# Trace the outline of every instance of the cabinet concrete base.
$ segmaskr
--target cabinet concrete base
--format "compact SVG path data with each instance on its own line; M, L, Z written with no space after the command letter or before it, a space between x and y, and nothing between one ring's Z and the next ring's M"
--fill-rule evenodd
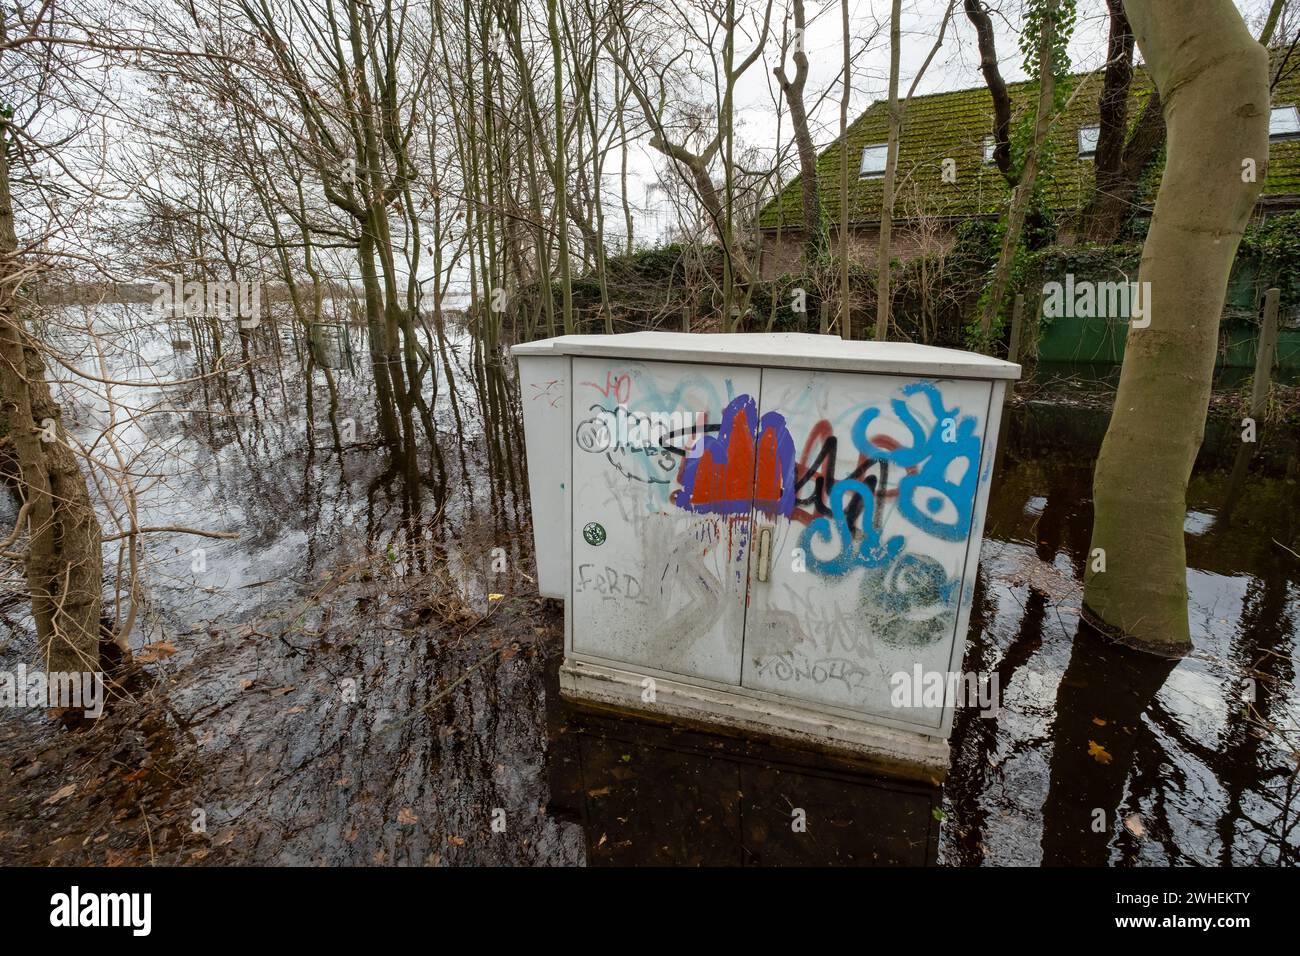
M654 681L655 701L644 701L646 675L567 657L560 671L561 695L566 699L595 708L635 714L737 736L757 736L848 759L867 768L892 777L937 783L946 776L949 760L948 742L918 733L878 726L801 707L656 677Z

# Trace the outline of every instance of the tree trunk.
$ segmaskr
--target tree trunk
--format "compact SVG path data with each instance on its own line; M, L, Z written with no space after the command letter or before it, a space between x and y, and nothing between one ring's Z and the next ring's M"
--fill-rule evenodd
M60 426L60 412L46 382L43 360L24 330L17 300L19 265L5 138L0 135L0 397L19 469L20 491L28 511L29 529L26 574L43 667L47 671L98 671L103 568L100 525L89 498L86 480Z
M888 105L889 120L887 144L887 158L883 186L877 262L877 310L875 338L878 342L887 339L890 316L891 294L891 279L890 260L897 157L899 147L900 117L898 90L900 63L900 36L901 0L893 0L891 11L890 32L891 59L888 86Z
M1114 244L1125 223L1134 214L1134 202L1140 178L1159 150L1165 139L1165 125L1159 92L1153 89L1124 147L1118 170L1104 177L1099 169L1096 189L1089 207L1083 215L1081 234L1086 241L1104 245Z
M1107 0L1110 13L1108 57L1099 104L1099 135L1095 160L1095 185L1091 198L1081 214L1078 236L1086 242L1109 245L1116 241L1125 223L1132 217L1138 182L1164 141L1165 129L1159 93L1152 91L1130 135L1128 128L1128 100L1132 82L1133 33L1121 0Z
M794 0L794 17L796 36L794 55L795 73L793 80L788 78L782 64L773 69L789 107L800 167L804 232L804 256L806 269L812 271L826 252L826 237L821 206L819 184L816 165L817 153L809 125L804 96L809 67L809 60L804 49L805 9L803 0Z
M1010 146L1010 131L1012 108L1009 92L1000 71L995 42L995 35L992 20L983 3L978 0L964 0L964 9L968 18L976 28L981 70L992 99L993 115L994 162L1008 184L1012 186L1016 185L1017 177L1012 165Z
M840 157L841 161L839 246L841 307L840 322L841 338L848 340L852 339L851 316L851 294L849 280L849 166L847 134L849 104L851 93L851 67L848 0L842 0L841 7L843 39L843 89L840 114Z
M1190 650L1184 534L1186 486L1203 434L1227 282L1240 238L1264 179L1268 152L1269 84L1266 50L1250 36L1231 0L1126 0L1125 8L1152 78L1161 95L1168 132L1167 159L1138 276L1149 326L1130 329L1114 410L1095 470L1092 554L1085 582L1084 619L1113 637L1157 654L1180 655ZM1260 175L1243 183L1242 164L1247 157L1257 161Z
M1055 78L1052 49L1056 23L1057 3L1050 3L1044 17L1039 43L1039 94L1033 139L1027 150L1014 192L997 264L981 318L981 333L985 340L982 347L987 349L993 319L1000 313L1010 279L1013 262L1035 185L1038 156L1045 142L1052 117L1055 89Z
M573 334L574 329L571 267L570 263L567 206L567 177L563 69L563 61L557 19L557 0L548 0L547 11L551 45L553 77L553 103L555 114L555 152L551 164L556 195L555 204L558 231L560 276L562 289L562 319L565 334Z
M1107 0L1110 19L1108 42L1108 55L1099 102L1099 129L1094 161L1095 186L1092 198L1082 217L1082 232L1087 235L1090 222L1101 198L1114 192L1118 185L1128 131L1128 101L1133 75L1132 63L1134 40L1121 0Z

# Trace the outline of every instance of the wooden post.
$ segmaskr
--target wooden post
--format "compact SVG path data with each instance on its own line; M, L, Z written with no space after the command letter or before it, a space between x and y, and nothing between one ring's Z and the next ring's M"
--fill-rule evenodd
M1025 297L1023 293L1019 293L1015 296L1013 309L1012 322L1008 347L1008 362L1017 363L1022 332Z
M1257 346L1257 351L1249 414L1251 418L1258 419L1266 410L1272 368L1278 333L1278 315L1280 291L1277 287L1266 290L1264 310Z
M828 334L829 326L829 304L823 299L820 304L819 315L819 326L820 334Z
M681 307L681 331L689 333L691 331L690 312L690 308L689 303L684 302Z
M1020 343L1022 332L1025 297L1023 293L1019 293L1015 296L1013 310L1007 361L1014 363L1018 361ZM1014 390L1015 382L1008 382L1004 395L1004 404L1010 403Z
M1266 413L1271 373L1277 337L1277 320L1280 292L1277 288L1266 289L1264 309L1257 345L1256 360L1248 416L1259 425L1258 419ZM1229 478L1227 491L1217 521L1226 527L1231 521L1232 514L1244 488L1249 466L1259 447L1259 434L1254 442L1243 442L1237 452Z

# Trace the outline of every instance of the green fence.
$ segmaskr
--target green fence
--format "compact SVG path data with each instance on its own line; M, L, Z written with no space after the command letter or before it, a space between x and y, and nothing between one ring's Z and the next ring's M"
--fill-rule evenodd
M1116 364L1122 362L1129 321L1126 309L1113 316L1047 315L1048 295L1037 296L1039 319L1038 357L1041 361ZM1262 311L1263 289L1253 262L1239 261L1230 282L1220 329L1219 367L1253 369L1259 330L1259 316ZM1288 295L1284 289L1276 354L1276 367L1285 372L1300 372L1300 306L1295 304L1300 295ZM1122 277L1116 271L1104 269L1093 275L1073 275L1074 284L1079 285L1086 281L1113 282ZM1063 280L1046 269L1042 274L1046 282Z

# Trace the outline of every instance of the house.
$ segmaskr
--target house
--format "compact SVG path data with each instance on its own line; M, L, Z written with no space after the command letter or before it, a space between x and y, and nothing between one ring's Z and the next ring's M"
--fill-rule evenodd
M997 218L1012 191L993 162L992 99L985 86L912 98L900 140L892 248L894 259L910 259L940 243L951 244L955 224L970 218ZM1098 102L1102 73L1073 76L1075 83L1089 82L1056 119L1048 138L1048 161L1040 169L1037 185L1047 206L1057 212L1058 226L1067 236L1078 211L1090 198L1094 183L1093 158L1098 136ZM850 152L850 255L874 268L878 240L888 128L887 102L877 101L849 127L844 139ZM1264 215L1300 210L1300 71L1293 71L1275 87L1271 114L1269 166L1257 209ZM766 279L799 271L803 242L801 185L797 176L760 212L761 275ZM822 150L817 162L823 208L833 244L837 240L841 214L839 141ZM1013 105L1012 125L1033 120L1038 84L1026 81L1007 85ZM1128 114L1132 125L1150 93L1150 80L1142 69L1135 69ZM1157 158L1139 186L1136 201L1149 212L1159 180Z

